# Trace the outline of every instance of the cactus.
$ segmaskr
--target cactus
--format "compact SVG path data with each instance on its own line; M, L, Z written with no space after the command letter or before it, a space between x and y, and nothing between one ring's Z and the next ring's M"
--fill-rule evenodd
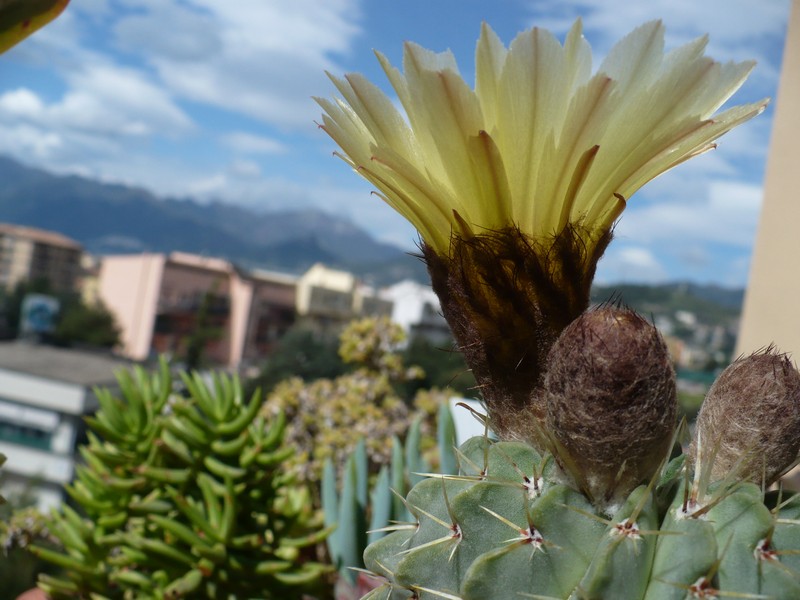
M370 488L367 475L368 466L365 442L360 440L345 466L341 486L337 485L336 469L331 461L326 462L322 482L322 502L326 525L336 528L326 541L333 564L338 568L340 576L351 584L355 582L357 569L363 569L364 565L362 557L367 544L384 538L392 523L409 520L411 516L402 499L413 483L423 479L425 473L431 473L431 465L423 456L420 447L420 432L422 421L421 415L413 423L407 435L405 445L395 436L392 443L392 459L390 465L383 465ZM439 406L438 420L439 474L457 474L455 450L455 432L452 415L447 404L443 403Z
M669 459L677 438L674 375L664 343L650 322L616 305L588 311L594 272L632 195L651 179L716 146L716 139L764 110L767 99L716 112L745 81L753 62L720 64L705 55L705 36L664 54L664 25L657 20L640 26L618 42L593 74L590 49L578 19L562 41L539 27L521 32L507 48L488 25L483 25L476 52L474 88L462 79L452 52L435 53L410 42L404 47L402 72L380 53L377 57L399 100L399 106L362 75L330 76L341 98L317 100L324 112L321 127L342 149L335 154L378 189L376 194L413 224L422 236L421 252L444 314L487 407L486 424L501 441L476 438L460 447L458 475L425 478L408 493L405 502L413 518L366 548L365 567L387 581L367 598L474 599L547 598L593 600L733 597L800 598L798 500L762 491L795 461L800 445L800 375L783 355L770 351L733 364L707 396L689 452Z
M387 581L364 597L375 599L427 599L500 600L519 597L594 600L617 598L659 600L729 597L788 599L800 597L800 497L763 491L795 462L800 446L800 375L785 356L771 349L737 361L722 373L707 395L688 454L673 451L675 403L674 377L663 342L653 326L627 309L607 306L583 314L564 331L551 349L543 393L547 416L540 449L519 441L492 442L484 437L470 439L458 450L459 475L426 478L410 491L405 502L413 518L395 527L395 532L372 543L365 552L365 567Z
M316 587L327 567L311 560L310 551L327 533L311 506L309 488L298 485L282 465L293 449L282 444L285 421L279 414L269 422L258 414L263 403L259 393L245 400L238 380L218 374L208 386L198 374L182 376L186 395L174 396L172 378L165 362L152 377L140 368L119 374L120 398L105 390L97 392L101 409L89 419L89 443L80 450L86 464L77 468L75 482L66 489L88 519L66 505L52 517L48 528L66 549L62 553L40 546L31 548L36 555L65 569L65 577L40 577L39 586L52 598L174 598L185 597L234 598L238 597L297 598Z

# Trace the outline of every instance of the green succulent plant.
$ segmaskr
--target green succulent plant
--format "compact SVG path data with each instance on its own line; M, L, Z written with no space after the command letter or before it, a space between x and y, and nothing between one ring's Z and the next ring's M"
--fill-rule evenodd
M100 410L88 420L90 441L80 449L85 464L77 467L75 482L66 489L85 516L66 505L50 519L49 530L65 547L62 553L38 545L31 549L37 556L65 568L63 577L41 576L39 586L52 598L171 598L188 597L231 598L300 598L303 593L316 589L328 567L313 560L313 547L329 533L322 528L321 517L312 507L311 492L283 467L293 449L282 443L286 422L280 413L270 420L259 415L263 397L244 398L238 380L215 374L208 383L198 374L182 376L185 394L173 394L173 380L165 362L152 376L140 368L119 374L120 397L99 390Z
M411 425L404 444L395 436L392 441L390 465L383 465L375 478L369 478L369 466L365 440L360 440L344 466L341 481L337 483L337 469L330 460L326 461L321 486L322 505L326 525L336 528L326 541L330 556L340 575L340 579L352 585L355 581L357 570L364 567L362 556L367 544L384 537L393 523L410 520L411 516L402 499L411 486L425 478L422 474L434 472L434 468L424 455L421 447L422 435L421 431L422 419L421 415ZM457 474L455 450L456 433L453 418L447 403L439 406L437 434L438 459L436 472L444 474Z

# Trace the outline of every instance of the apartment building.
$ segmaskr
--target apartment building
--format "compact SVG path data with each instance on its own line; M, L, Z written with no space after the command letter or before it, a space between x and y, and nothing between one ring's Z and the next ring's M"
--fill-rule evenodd
M3 493L7 495L33 491L40 509L45 510L60 505L64 498L62 485L72 481L77 457L77 445L86 442L85 416L93 413L99 407L94 391L96 385L117 390L115 371L129 367L129 362L107 355L19 342L1 342L0 347L0 452L8 458L2 469Z
M114 313L122 331L122 352L125 356L139 360L158 354L184 357L192 336L203 335L203 356L211 363L239 369L245 361L256 361L269 351L274 340L278 339L293 322L295 302L295 280L291 276L263 271L243 272L227 260L176 252L169 254L141 254L104 257L101 262L98 281L98 295L108 309Z
M20 282L47 279L55 291L70 291L75 289L81 272L82 245L66 236L56 232L10 224L0 223L0 287L12 288Z
M304 325L321 333L335 333L355 318L374 316L392 316L392 301L384 298L374 289L361 283L355 275L349 272L332 269L317 263L299 278L297 282L296 308L298 317Z

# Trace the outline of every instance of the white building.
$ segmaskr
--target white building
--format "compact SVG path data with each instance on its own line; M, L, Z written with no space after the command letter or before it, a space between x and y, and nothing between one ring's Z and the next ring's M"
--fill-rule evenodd
M422 337L435 344L446 343L452 340L452 335L448 325L441 313L440 303L438 298L429 285L424 285L411 280L404 280L382 290L381 296L393 303L392 320L402 326L409 339L417 337Z
M130 364L108 355L16 342L0 343L0 452L8 458L0 472L0 491L6 496L29 490L36 494L39 508L45 511L63 501L63 485L73 480L77 445L86 441L83 417L94 412L99 405L92 389L96 386L116 388L115 372Z
M354 319L365 317L391 316L392 308L391 302L378 293L372 288L363 284L355 275L350 272L332 269L318 263L314 265L297 280L296 307L298 317L308 326L320 331L329 332L338 330Z

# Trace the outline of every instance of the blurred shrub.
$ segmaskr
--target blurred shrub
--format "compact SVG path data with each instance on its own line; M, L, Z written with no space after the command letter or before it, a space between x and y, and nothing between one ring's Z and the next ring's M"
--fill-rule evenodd
M32 506L36 497L27 490L21 493L9 495L7 502L0 507L0 581L2 585L0 592L0 599L11 599L28 590L35 587L37 578L40 573L55 573L57 569L34 556L26 550L34 543L44 545L54 549L58 547L58 541L51 535L47 525L45 516Z
M390 462L393 436L403 438L416 414L424 414L422 448L435 458L435 420L438 407L452 393L445 391L422 391L415 400L403 395L404 385L424 376L424 371L417 366L406 366L402 351L405 335L401 327L386 318L367 318L352 322L340 336L339 354L343 362L355 370L332 378L322 378L308 383L299 377L292 377L278 385L269 396L265 408L268 413L285 412L288 421L287 440L296 445L298 452L291 460L305 481L319 481L325 461L330 458L340 469L360 438L366 439L371 473Z
M303 381L309 381L321 378L334 378L346 372L347 367L338 354L338 341L300 327L294 327L287 332L279 342L259 375L248 382L246 388L248 394L253 393L257 388L268 394L280 383L293 377Z

